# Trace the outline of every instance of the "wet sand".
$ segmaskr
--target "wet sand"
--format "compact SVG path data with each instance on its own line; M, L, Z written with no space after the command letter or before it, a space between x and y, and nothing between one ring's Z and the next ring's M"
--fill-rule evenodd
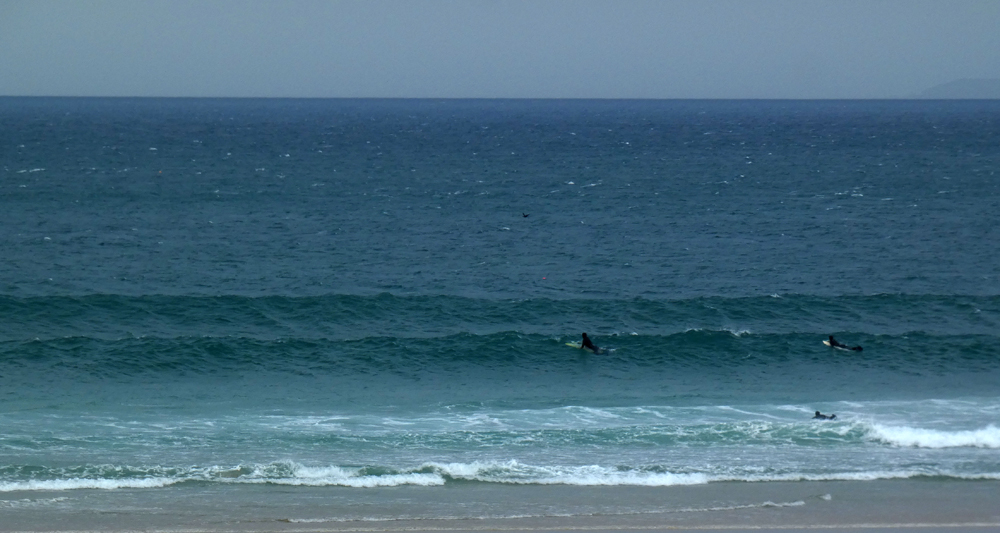
M69 491L62 493L3 495L7 504L0 506L0 532L140 531L185 532L325 532L376 532L589 531L731 531L898 530L929 532L1000 531L1000 481L920 480L754 483L722 483L677 487L609 487L469 485L445 487L395 487L388 489L357 489L322 487L230 487L206 491L198 487L127 491Z

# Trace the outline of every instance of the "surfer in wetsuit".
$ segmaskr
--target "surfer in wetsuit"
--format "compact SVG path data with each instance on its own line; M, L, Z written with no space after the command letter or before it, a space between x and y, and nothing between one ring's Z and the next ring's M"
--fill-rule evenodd
M834 414L829 415L825 415L818 411L816 411L814 416L813 419L830 420L836 419L836 415Z
M600 352L600 349L594 345L586 333L582 333L581 349L585 348L589 348L596 354Z
M829 343L831 347L838 347L850 350L857 351L861 351L864 349L860 346L851 347L836 341L831 334L829 337Z

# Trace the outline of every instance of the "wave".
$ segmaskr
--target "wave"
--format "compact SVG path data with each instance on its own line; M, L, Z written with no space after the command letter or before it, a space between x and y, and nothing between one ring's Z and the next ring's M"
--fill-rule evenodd
M562 367L570 354L563 345L584 330L609 350L611 359L637 367L667 366L673 369L749 368L771 365L826 363L832 355L818 343L829 334L868 348L860 358L837 357L856 368L884 368L929 375L952 371L994 372L996 346L1000 341L1000 297L887 295L829 298L797 295L732 298L581 300L499 300L444 296L402 296L379 294L307 297L177 296L139 296L103 295L18 298L0 295L0 312L6 326L0 336L0 373L5 365L54 365L100 377L149 373L201 373L249 368L310 375L332 371L366 373L386 371L412 375L464 363L488 367Z
M178 296L143 296L99 295L26 297L0 296L0 315L8 322L0 341L46 339L79 336L103 339L134 337L238 337L268 340L285 338L347 340L379 336L420 338L468 333L481 336L510 330L523 334L559 335L589 331L605 335L614 334L668 335L691 330L749 332L761 334L816 333L824 335L842 333L899 336L914 332L929 335L993 335L1000 327L1000 296L928 295L885 295L826 297L795 295L729 298L711 297L672 300L635 298L625 299L490 299L440 295L399 296L385 293L373 295L338 294L312 297Z
M72 449L89 446L112 450L125 442L139 450L155 449L167 442L205 449L247 449L322 450L340 453L394 454L399 450L459 450L488 454L543 454L553 450L608 450L627 451L671 450L676 453L695 453L727 447L749 454L762 449L811 454L875 447L970 448L1000 448L1000 430L992 425L977 429L945 429L888 424L871 419L934 418L949 417L952 423L973 427L995 407L996 400L971 404L960 410L934 406L935 402L912 402L889 408L872 403L854 406L853 412L841 411L837 421L813 421L807 408L796 406L750 406L742 409L729 406L602 408L569 407L553 409L486 409L466 410L457 405L429 412L324 416L246 416L203 419L160 417L143 422L91 416L87 423L52 416L43 427L34 418L20 419L10 414L0 418L9 435L0 436L0 453L25 455L40 449ZM74 471L61 477L87 477L89 471ZM0 468L0 475L19 473ZM121 476L133 476L134 472L125 471Z
M546 371L560 377L595 371L582 363L601 363L622 371L700 374L707 377L735 378L734 372L753 375L765 368L775 376L797 378L823 373L829 383L852 374L887 371L904 376L929 377L976 373L982 378L997 373L995 349L1000 337L993 335L960 335L932 336L921 334L867 336L858 334L849 338L866 346L865 352L834 352L822 345L823 332L774 334L716 329L692 329L664 335L591 335L606 353L588 357L563 345L577 337L507 331L483 334L464 333L418 338L375 336L344 340L313 338L263 339L243 336L153 337L148 336L107 339L85 336L9 341L0 341L0 373L26 377L58 374L70 379L194 376L224 373L243 375L246 371L275 375L309 376L350 375L366 380L382 374L409 378L427 375L473 377L501 372Z
M0 392L0 398L35 404L44 401L134 393L123 389L138 385L176 383L212 385L176 395L165 386L151 391L157 403L199 395L211 404L239 398L254 404L307 400L406 404L415 402L498 401L596 404L657 402L663 399L743 398L747 401L814 401L855 397L884 398L887 390L900 397L922 396L991 395L999 373L995 348L1000 342L1000 297L879 295L849 298L801 296L735 298L567 300L546 299L500 300L451 296L403 296L382 294L303 297L82 296L21 298L1 297L0 376L13 385ZM592 356L566 347L565 342L577 339L586 330L607 353ZM829 335L866 347L863 353L833 351L819 343ZM54 380L64 385L58 389L40 388Z
M55 491L85 489L97 489L110 490L128 488L136 489L143 488L160 488L169 486L184 481L179 479L163 478L149 478L147 479L130 479L126 480L116 479L73 479L12 481L0 482L0 492L31 491Z
M0 500L0 509L23 509L47 506L58 504L67 500L67 497L58 497L54 498L44 498L40 499L28 498L17 500L12 500L8 499Z
M908 427L909 426L891 426L880 424L873 424L869 430L871 438L893 445L898 446L939 449L944 448L969 447L995 449L1000 449L1000 429L992 424L979 429L948 431Z
M792 472L765 474L731 474L664 471L662 467L552 466L529 465L517 461L457 463L428 462L411 469L397 469L386 467L307 466L291 461L233 467L191 468L185 469L156 467L148 468L127 468L135 473L122 478L120 466L88 467L94 474L88 477L58 477L60 469L33 468L35 479L0 479L0 492L29 491L59 491L85 489L160 488L183 483L264 484L291 486L370 488L405 486L436 486L468 482L519 485L626 486L659 487L708 484L718 482L864 481L929 477L960 480L1000 480L999 472L963 473L932 470L869 471L814 473ZM101 468L108 470L102 475Z

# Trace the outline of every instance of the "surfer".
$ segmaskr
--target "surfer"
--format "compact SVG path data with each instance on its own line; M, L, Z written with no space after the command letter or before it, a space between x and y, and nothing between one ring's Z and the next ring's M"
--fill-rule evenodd
M860 346L851 347L836 341L831 334L829 337L829 346L836 348L841 348L856 351L861 351L864 349Z
M822 414L820 411L816 411L814 416L813 419L830 420L832 420L836 418L836 414L826 415Z
M595 354L600 353L600 349L594 345L586 333L582 333L582 337L581 348L588 348L592 350Z

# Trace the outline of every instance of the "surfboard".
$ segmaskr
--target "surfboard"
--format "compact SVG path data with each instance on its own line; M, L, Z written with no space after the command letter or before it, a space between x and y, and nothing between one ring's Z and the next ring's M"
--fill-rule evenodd
M850 348L841 346L832 346L833 348L841 350L850 351L851 351ZM823 344L827 346L831 346L829 341L827 340L822 340Z
M577 341L575 342L568 342L564 344L568 346L569 346L576 349L580 349L582 345L582 341ZM592 349L588 348L583 348L587 351L591 353L595 353Z

